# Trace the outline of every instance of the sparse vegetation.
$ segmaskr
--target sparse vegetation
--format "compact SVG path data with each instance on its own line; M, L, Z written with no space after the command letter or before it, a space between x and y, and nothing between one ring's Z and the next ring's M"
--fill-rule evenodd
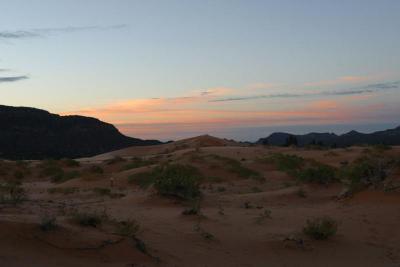
M128 177L128 182L131 183L138 185L140 188L145 189L146 189L153 184L155 180L155 176L152 175L152 172L142 172L134 174L133 174Z
M116 234L119 235L127 237L135 237L140 228L139 224L134 220L129 220L127 221L123 221L117 222L116 227Z
M264 181L265 179L256 171L243 166L241 162L237 160L231 158L219 156L220 155L211 155L211 157L217 160L222 161L229 171L238 175L239 177L244 178L249 178L254 179L260 181Z
M51 177L51 181L54 183L62 183L72 179L76 178L80 176L80 172L75 170L71 171L65 171L61 169L61 171L55 175L54 175Z
M303 169L298 170L296 175L300 181L305 182L317 183L322 184L328 184L337 180L336 176L336 172L335 168L332 167L327 165L315 162L313 165L306 167Z
M266 159L266 162L271 163L275 165L279 171L282 171L287 173L290 175L296 175L298 170L303 166L305 160L301 157L294 155L290 155L279 153L274 153Z
M146 160L141 158L135 157L131 159L130 162L129 162L122 167L122 170L128 170L151 165L155 163L155 161L150 159Z
M392 158L385 157L381 155L367 155L359 158L352 163L343 167L340 172L340 176L343 182L348 185L350 191L354 192L371 185L378 186L385 180L392 169L395 168L396 160Z
M316 240L324 240L329 238L335 235L337 231L338 226L337 222L333 219L329 217L322 217L320 218L316 218L311 220L307 220L307 225L303 228L303 232L310 237Z
M152 175L154 178L154 186L157 191L162 195L173 196L183 199L187 200L191 200L200 197L200 190L199 186L201 181L203 177L197 169L189 165L171 164L158 167L153 170Z
M0 184L0 203L8 204L12 204L16 205L24 200L26 196L25 191L21 186L22 185L18 182L5 182L7 183Z

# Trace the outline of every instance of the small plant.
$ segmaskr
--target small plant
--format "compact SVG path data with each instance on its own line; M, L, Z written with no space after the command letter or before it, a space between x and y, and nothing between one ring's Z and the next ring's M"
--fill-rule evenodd
M74 213L72 218L74 222L82 226L87 227L95 227L99 226L102 222L104 218L104 215L100 215L97 213L89 213L81 212L77 212L75 213Z
M333 167L319 163L314 163L314 166L310 166L305 168L298 171L297 176L300 181L314 183L324 184L328 184L333 182L336 181L336 171Z
M197 224L194 229L197 232L207 241L211 241L215 240L215 236L204 229L198 224Z
M15 205L21 202L25 199L26 195L25 196L25 191L18 182L6 182L8 183L0 184L0 203L10 204L14 204Z
M307 235L316 240L324 240L329 238L335 235L337 231L338 226L337 222L333 219L329 217L320 217L322 218L318 218L311 220L307 220L307 225L303 228L303 232Z
M51 231L56 229L57 228L56 217L47 215L46 215L41 218L40 227L40 229L45 232Z
M121 221L117 223L116 228L116 234L127 237L135 237L140 228L139 224L135 221L133 220L129 220L127 221Z
M372 185L376 186L383 182L386 178L391 169L395 168L396 161L390 158L385 157L376 155L367 155L359 158L352 163L343 167L340 172L340 176L343 182L349 186L349 191L354 192L360 190L367 186Z
M273 153L270 157L266 159L266 162L274 164L279 171L282 171L287 173L290 175L295 175L299 169L303 166L305 160L301 157L294 155L290 155L278 153Z
M186 200L192 200L196 198L200 197L200 181L202 180L202 176L199 171L195 168L189 165L171 164L172 165L167 165L156 168L152 173L152 175L154 178L154 186L160 195L173 196Z

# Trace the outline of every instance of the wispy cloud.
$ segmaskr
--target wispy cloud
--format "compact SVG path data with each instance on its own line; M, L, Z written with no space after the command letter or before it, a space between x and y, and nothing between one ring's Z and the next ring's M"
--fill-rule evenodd
M22 39L40 37L44 37L52 34L69 33L85 31L95 31L112 30L119 29L127 27L127 24L118 24L120 25L100 26L92 26L74 27L72 26L68 27L50 28L38 28L26 30L8 31L0 31L0 39Z
M15 82L27 79L29 79L29 77L24 75L25 76L18 76L4 77L0 77L0 83Z
M261 95L237 96L215 99L211 99L210 102L224 102L235 101L252 100L261 99L284 98L296 98L303 97L326 96L331 96L352 95L356 95L369 93L376 92L384 90L392 89L396 89L400 88L400 81L393 81L395 82L390 82L370 84L365 86L357 87L346 90L342 90L320 91L312 93L301 93L297 94L293 93L266 94Z
M324 86L329 86L343 84L355 83L364 82L372 79L374 77L366 76L344 76L331 80L326 80L314 82L308 82L303 85L308 86L319 86L317 87Z

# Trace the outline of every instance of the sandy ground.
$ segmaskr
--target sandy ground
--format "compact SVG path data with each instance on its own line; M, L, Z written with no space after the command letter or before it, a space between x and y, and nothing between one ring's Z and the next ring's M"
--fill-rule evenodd
M362 154L365 148L322 150L312 150L289 148L246 147L229 141L203 137L159 146L131 148L81 160L81 176L62 183L52 183L48 177L40 177L37 172L39 162L32 162L29 168L33 171L23 179L23 186L27 193L27 199L18 205L0 204L0 266L232 266L400 266L400 192L395 190L390 192L368 189L344 200L336 198L344 187L338 183L327 186L296 183L295 179L259 160L271 153L276 152L294 154L338 167L342 161L351 162ZM145 171L164 162L176 162L190 164L200 169L205 176L219 177L216 181L206 182L202 185L201 217L181 215L187 204L177 200L160 196L151 188L145 190L127 181L131 174ZM117 221L135 220L141 225L136 237L146 243L147 253L138 250L136 241L130 238L117 235L106 222L98 227L82 227L71 221L71 214L76 211L100 212ZM338 233L331 240L315 241L301 234L307 219L326 215L333 217L339 224ZM216 155L238 160L245 166L258 172L265 178L265 182L242 178L226 169L223 164L209 155ZM151 158L155 159L155 164L123 171L124 161L108 165L106 160L116 156ZM56 215L58 228L44 233L39 227L41 218L49 214ZM104 169L104 174L93 174L85 171L95 163ZM109 188L116 197L96 193L93 188ZM76 188L73 192L48 192L52 188ZM400 156L400 147L394 147L389 153ZM308 197L301 197L297 194L301 187ZM266 209L271 213L270 219L262 216ZM110 177L114 178L114 186L110 188ZM301 245L294 240L304 240Z

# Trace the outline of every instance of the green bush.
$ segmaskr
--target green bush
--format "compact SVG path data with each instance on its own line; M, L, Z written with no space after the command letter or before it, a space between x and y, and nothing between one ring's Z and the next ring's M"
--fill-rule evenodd
M7 182L3 184L0 184L0 203L11 204L17 204L21 202L25 199L26 195L25 196L25 191L18 182Z
M238 175L239 177L244 178L250 178L261 181L264 181L264 179L258 172L243 166L241 162L231 158L219 156L220 155L211 155L211 157L217 160L222 161L229 171Z
M175 164L167 165L155 168L152 174L154 181L154 186L158 193L162 195L173 196L183 199L187 200L194 199L200 196L200 190L199 186L202 179L202 176L199 171L195 168L191 166L187 165Z
M116 234L119 235L127 237L135 237L140 228L139 224L135 221L133 220L129 220L127 221L121 221L116 224Z
M333 219L329 217L323 217L319 218L316 218L312 220L307 220L307 223L303 230L304 233L314 239L319 240L323 240L327 239L336 234L338 226L337 222Z
M295 175L298 170L302 167L305 161L303 158L295 155L291 155L279 153L273 153L268 159L267 157L267 162L270 162L274 164L279 171L282 171L287 173L291 175Z
M352 163L342 168L340 176L343 181L348 184L351 192L357 191L367 186L372 185L378 185L386 179L389 170L395 166L395 161L389 158L381 156L368 155L359 158Z
M314 163L314 166L310 166L305 168L298 171L297 176L298 177L300 181L307 182L323 184L328 184L337 180L336 175L336 171L333 167L319 163Z

